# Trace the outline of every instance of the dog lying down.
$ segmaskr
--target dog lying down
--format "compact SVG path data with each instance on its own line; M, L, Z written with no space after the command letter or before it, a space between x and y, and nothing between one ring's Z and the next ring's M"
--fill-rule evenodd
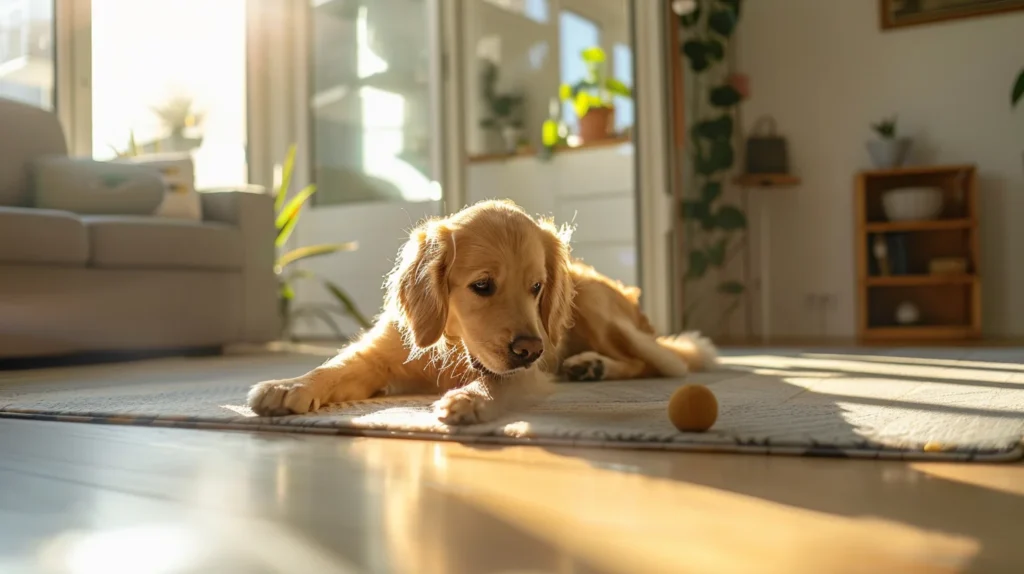
M554 379L589 381L683 376L690 370L706 369L717 361L713 343L695 333L659 338L638 305L639 288L623 286L570 257L567 229L558 230L550 221L536 221L511 202L487 201L469 207L449 217L429 220L412 231L387 282L384 308L374 327L318 368L296 378L257 383L248 393L248 405L259 415L272 416L313 412L323 405L370 398L377 395L440 394L433 407L440 421L450 425L486 422L544 399L554 388Z

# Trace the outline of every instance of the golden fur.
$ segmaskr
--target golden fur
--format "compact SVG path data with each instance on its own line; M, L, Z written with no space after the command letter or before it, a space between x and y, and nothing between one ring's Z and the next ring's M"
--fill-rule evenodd
M260 416L312 412L325 404L364 399L380 394L438 393L442 397L433 405L440 420L451 425L486 421L539 400L553 389L549 384L555 376L575 380L626 379L684 375L688 369L705 369L716 361L712 343L695 334L660 339L638 306L639 290L608 279L590 267L569 257L568 233L547 221L536 221L511 202L489 201L474 205L446 218L428 220L412 231L388 280L383 311L374 327L320 367L294 379L268 381L257 384L248 393L249 406Z

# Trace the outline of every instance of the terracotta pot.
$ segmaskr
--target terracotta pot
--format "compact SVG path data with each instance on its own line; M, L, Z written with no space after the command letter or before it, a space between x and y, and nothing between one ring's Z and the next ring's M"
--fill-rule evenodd
M579 119L579 135L581 142L585 143L607 139L613 134L614 124L614 108L610 107L602 107L598 108L590 108L584 116Z

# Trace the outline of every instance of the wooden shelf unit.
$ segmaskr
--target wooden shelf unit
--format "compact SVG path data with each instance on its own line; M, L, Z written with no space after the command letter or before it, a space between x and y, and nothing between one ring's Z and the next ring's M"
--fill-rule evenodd
M857 277L857 313L858 337L864 341L955 340L975 339L981 337L981 276L979 268L979 237L977 172L974 165L949 165L859 172L855 184L855 250ZM937 220L888 222L882 204L882 194L891 189L916 186L938 187L944 191L943 211ZM895 233L904 235L907 274L884 275L873 261L872 243L877 234L887 235ZM963 257L967 263L967 272L956 274L929 274L929 261L937 257ZM920 311L920 320L912 325L900 325L895 320L896 309L904 300L913 303Z

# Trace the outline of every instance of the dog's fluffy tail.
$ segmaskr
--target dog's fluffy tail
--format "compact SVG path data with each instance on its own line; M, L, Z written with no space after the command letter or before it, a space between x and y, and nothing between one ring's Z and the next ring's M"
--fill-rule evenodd
M631 325L620 325L622 333L626 336L637 355L650 365L654 366L664 377L681 377L692 371L708 370L718 365L717 350L712 341L696 332L688 332L673 336L654 337L637 329Z

